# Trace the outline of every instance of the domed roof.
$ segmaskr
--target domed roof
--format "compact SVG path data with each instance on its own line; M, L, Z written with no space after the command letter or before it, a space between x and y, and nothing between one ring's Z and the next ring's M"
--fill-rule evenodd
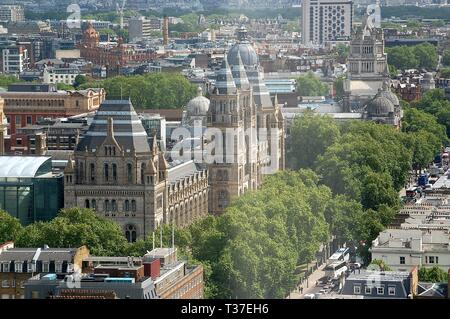
M241 58L244 66L253 66L258 64L258 57L255 50L252 45L248 40L247 35L247 31L244 26L237 30L238 36L238 41L229 51L227 58L230 65L239 65L238 57L239 53Z
M210 100L203 96L201 87L199 87L197 91L197 97L194 98L188 102L187 107L187 115L190 116L206 116L210 106Z
M382 94L378 94L373 100L369 102L367 106L367 110L368 114L373 116L382 115L386 115L392 112L394 112L394 104L387 98Z
M392 92L389 85L387 81L386 80L383 84L381 93L379 94L385 97L390 101L391 101L394 106L399 106L400 104L400 102L396 94Z
M387 98L394 106L399 106L400 104L399 100L396 94L391 91L392 90L388 90L386 91L382 91L381 94L382 96Z
M238 65L238 55L240 54L244 66L253 66L258 64L258 57L255 50L251 44L249 43L236 43L230 50L228 54L228 61L230 65Z

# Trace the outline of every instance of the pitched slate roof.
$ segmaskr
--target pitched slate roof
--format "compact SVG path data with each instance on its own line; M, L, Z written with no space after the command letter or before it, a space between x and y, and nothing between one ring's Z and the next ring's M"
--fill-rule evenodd
M215 86L218 90L219 94L235 94L237 90L236 87L232 74L230 67L227 60L227 57L225 56L220 70L218 70L216 80Z
M81 141L77 146L77 151L83 151L87 148L89 151L96 150L100 147L106 138L108 133L108 119L112 117L113 123L113 136L118 143L123 149L125 153L147 153L151 152L147 134L130 100L105 100L101 105L96 114L88 130L84 135Z

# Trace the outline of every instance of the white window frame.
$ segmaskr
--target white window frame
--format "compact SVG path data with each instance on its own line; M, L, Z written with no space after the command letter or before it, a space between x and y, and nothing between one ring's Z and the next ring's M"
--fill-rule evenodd
M400 255L399 260L400 265L405 265L406 263L406 257L405 256L401 256ZM403 264L402 262L403 259Z
M435 257L434 256L430 256L429 255L428 260L430 264L434 264L435 262Z
M10 263L8 262L4 262L2 265L3 268L2 271L3 272L5 273L10 272Z
M9 280L2 280L1 287L4 288L8 288L10 287L10 283Z
M45 273L49 273L49 263L45 262L42 264L42 272Z
M365 294L372 294L372 287L368 286L365 286Z
M55 265L55 272L57 273L61 273L62 271L62 263L60 262L56 262Z
M361 294L361 286L359 285L354 285L354 294Z
M384 295L384 287L378 287L376 288L377 290L377 295ZM381 289L381 294L380 292Z
M30 262L28 262L27 265L27 269L28 273L32 273L33 272L33 268L34 268L32 263Z
M15 262L15 272L18 273L22 273L23 271L23 263L21 263L17 262L16 264Z
M391 296L395 296L396 292L396 287L388 287L388 295Z

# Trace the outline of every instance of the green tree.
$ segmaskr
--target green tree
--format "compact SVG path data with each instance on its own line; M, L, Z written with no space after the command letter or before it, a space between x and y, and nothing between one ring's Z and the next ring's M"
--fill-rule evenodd
M331 117L314 114L312 111L308 111L301 116L296 117L291 127L290 141L287 156L290 167L295 169L302 168L309 168L313 166L318 156L324 153L329 146L336 142L340 135L339 129L336 123Z
M22 231L23 229L18 219L12 216L8 213L2 210L0 210L0 244L5 242L8 241L15 241Z
M71 85L63 83L57 83L57 89L59 90L63 90L67 91L74 90L74 87Z
M334 86L336 94L335 99L336 101L340 101L343 99L344 95L344 80L345 80L343 76L338 76L334 82Z
M350 49L348 45L342 44L338 44L336 48L337 56L338 54L338 59L340 63L345 63L349 55L349 53Z
M445 66L450 67L450 50L445 50L442 55L442 64Z
M6 88L11 84L22 82L24 81L18 79L16 76L10 75L0 75L0 87L2 87Z
M383 271L391 271L391 268L382 260L373 259L371 263L368 268L371 268Z
M79 247L83 245L87 246L93 255L113 256L122 255L125 251L127 243L119 225L110 220L97 216L95 212L89 209L72 208L68 209L63 209L56 218L48 222L38 222L25 227L16 240L18 247L40 247L46 244L52 247Z
M103 87L106 91L107 95L112 96L119 96L130 97L132 102L136 108L141 109L181 108L185 106L189 100L195 97L197 89L195 85L191 84L187 79L180 74L160 73L153 73L149 74L132 76L119 76L96 82L89 82L81 85L77 88L82 89L90 87Z
M435 266L431 268L420 267L418 273L419 281L425 282L438 283L443 283L448 281L448 274L444 271L438 266Z
M418 66L421 68L425 68L429 70L435 69L438 63L439 59L439 57L435 46L431 44L427 43L422 43L424 44L417 45L413 47L414 54L416 58L418 61Z
M450 78L450 67L448 67L440 69L440 73L441 77L446 78Z
M414 53L414 51L411 47L403 46L398 46L387 49L388 63L390 65L392 65L401 70L419 67L419 62Z
M77 87L86 83L88 83L88 78L84 75L80 74L75 77L75 81L74 86Z
M302 96L321 96L329 94L329 88L327 84L321 82L319 78L314 75L314 74L310 72L305 75L298 78L297 81L297 89L301 97Z

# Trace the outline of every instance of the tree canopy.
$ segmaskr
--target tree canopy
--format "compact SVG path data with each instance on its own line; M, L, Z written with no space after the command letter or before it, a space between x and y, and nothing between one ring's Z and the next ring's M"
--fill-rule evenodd
M89 209L72 208L68 209L63 209L56 218L48 222L38 222L28 225L18 234L16 234L15 242L18 247L41 247L46 244L52 247L79 247L83 245L87 246L92 254L100 256L120 255L124 253L127 243L120 226L111 220L100 217L93 211Z
M431 268L421 267L418 272L419 281L426 282L439 283L443 283L448 281L448 274L444 271L438 266L435 266Z
M450 67L450 50L445 50L442 55L442 64L447 67Z
M437 68L439 58L436 47L429 43L424 43L419 45L411 46L396 46L391 48L387 48L388 64L394 66L398 69L404 70L405 69L420 68L424 68L430 70Z
M321 96L329 94L329 88L326 84L321 82L319 78L309 71L306 75L300 76L297 80L297 89L300 96Z
M129 97L136 108L153 109L181 108L186 105L189 100L195 97L197 88L184 77L180 74L162 73L153 73L149 74L132 76L119 76L96 82L88 82L81 85L77 88L82 89L92 87L104 87L108 96L118 96Z

